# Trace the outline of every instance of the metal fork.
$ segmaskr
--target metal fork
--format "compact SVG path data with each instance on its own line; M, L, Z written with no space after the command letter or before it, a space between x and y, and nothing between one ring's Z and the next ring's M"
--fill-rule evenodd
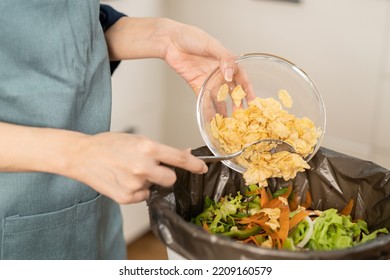
M277 145L269 151L272 153L274 153L282 151L287 151L292 153L296 153L296 151L294 147L288 143L284 141L276 139L272 139L266 138L268 139L264 139L258 140L245 146L240 150L234 153L222 156L197 156L198 158L203 160L206 162L215 162L227 160L234 158L240 155L248 148L258 144L261 143L267 142L271 144L277 144Z

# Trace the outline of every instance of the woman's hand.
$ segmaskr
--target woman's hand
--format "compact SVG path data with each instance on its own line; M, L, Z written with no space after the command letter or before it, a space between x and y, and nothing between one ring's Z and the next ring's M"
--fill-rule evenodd
M132 203L141 201L147 199L149 195L149 187L153 184L157 184L163 186L172 186L176 180L175 172L168 166L177 167L199 174L207 172L207 167L204 162L191 155L190 151L182 151L150 140L141 136L129 134L108 132L99 134L94 136L88 136L81 147L74 160L74 164L73 177L89 185L99 192L110 197L119 203Z
M197 95L201 87L206 78L219 66L221 72L227 82L232 81L233 74L235 70L235 56L215 39L202 30L193 26L187 25L172 21L168 21L166 28L169 34L169 40L163 55L165 60L179 75L183 77L196 93Z
M163 18L137 18L123 17L116 22L105 34L111 60L119 60L145 58L160 58L165 60L191 87L197 94L204 81L211 72L219 66L221 73L223 73L226 81L231 81L235 70L235 56L215 39L199 28Z

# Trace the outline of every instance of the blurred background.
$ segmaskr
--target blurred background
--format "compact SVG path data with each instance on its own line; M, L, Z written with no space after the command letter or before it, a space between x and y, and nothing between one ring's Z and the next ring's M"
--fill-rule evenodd
M166 17L202 28L235 53L264 52L281 56L291 61L304 70L314 81L324 100L327 112L327 128L322 146L344 153L374 162L390 170L390 0L250 0L113 0L101 2L110 5L132 17ZM196 96L185 82L162 61L154 59L123 61L113 76L113 105L112 130L132 132L147 136L152 139L179 148L196 148L204 145L197 126L196 117ZM149 218L146 203L122 206L126 241L130 244L149 231Z

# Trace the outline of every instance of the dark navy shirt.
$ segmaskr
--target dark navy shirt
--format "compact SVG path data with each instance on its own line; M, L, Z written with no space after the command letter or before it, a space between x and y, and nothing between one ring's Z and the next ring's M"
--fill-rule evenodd
M126 15L117 11L110 6L101 4L100 7L100 12L99 19L102 26L103 30L104 31L108 30L114 23L122 17L126 16ZM111 74L113 73L118 66L120 62L121 61L111 61L110 64Z
M100 17L99 15L100 22L104 31L105 31L110 27L118 20L122 17L126 16L126 15L117 11L110 6L101 4L100 7Z

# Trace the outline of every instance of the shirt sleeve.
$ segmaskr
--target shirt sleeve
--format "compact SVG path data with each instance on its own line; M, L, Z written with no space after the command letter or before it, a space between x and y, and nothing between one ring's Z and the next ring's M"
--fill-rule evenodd
M100 12L99 19L103 29L105 31L109 28L117 21L122 17L125 17L126 15L117 11L110 6L108 5L101 4L100 7Z
M117 11L110 6L108 5L101 4L100 7L100 11L99 18L102 28L104 32L109 29L112 25L122 17L125 17L126 15ZM116 68L117 68L120 63L120 61L110 61L110 66L111 74L113 74Z

